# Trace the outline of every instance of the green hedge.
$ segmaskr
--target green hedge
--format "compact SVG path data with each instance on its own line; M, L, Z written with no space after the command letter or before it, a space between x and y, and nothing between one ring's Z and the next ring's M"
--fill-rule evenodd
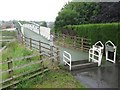
M103 24L93 24L79 25L70 25L63 27L66 28L68 30L72 29L73 30L75 31L78 36L89 38L91 39L91 43L93 44L99 40L103 42L105 44L106 41L111 40L117 47L117 56L120 57L120 29L119 25L120 25L119 23L105 23Z

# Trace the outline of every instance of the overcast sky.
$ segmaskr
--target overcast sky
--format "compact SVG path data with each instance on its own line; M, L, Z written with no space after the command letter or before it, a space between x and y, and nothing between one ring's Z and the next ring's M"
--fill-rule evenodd
M4 21L13 20L29 20L44 21L54 21L56 16L58 15L58 13L65 4L66 3L69 1L72 1L70 0L0 0L0 20L6 20Z

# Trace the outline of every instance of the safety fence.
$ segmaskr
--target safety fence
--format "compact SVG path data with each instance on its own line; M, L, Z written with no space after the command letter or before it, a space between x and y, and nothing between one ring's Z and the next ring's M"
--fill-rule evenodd
M58 47L54 46L49 45L51 44L46 43L36 40L35 40L31 38L29 38L25 36L19 31L18 32L17 37L18 41L25 45L26 47L31 49L32 50L34 49L38 51L39 53L31 55L18 58L11 58L13 57L7 58L8 59L1 62L0 63L1 68L2 66L2 71L0 72L2 76L2 81L0 81L0 88L3 89L9 87L13 87L11 88L15 87L15 85L27 79L29 79L36 76L42 74L42 76L44 72L48 71L48 68L44 66L43 61L48 60L52 60L52 61L54 60L58 62L59 65L59 51Z
M28 28L36 33L41 35L47 39L50 40L50 28L45 27L32 24L23 24L22 27L24 27Z
M59 45L61 45L66 47L69 46L67 47L72 47L76 49L81 49L79 50L87 51L88 52L91 46L91 39L88 39L83 37L73 36L62 34L55 34L54 37L55 35L54 39L55 37L55 42Z
M0 81L1 89L7 88L8 87L12 87L10 86L15 87L12 85L15 85L24 80L26 80L41 74L49 70L42 64L45 59L46 61L46 58L42 58L42 56L45 54L43 53L39 54L35 54L31 55L18 58L11 58L13 57L7 58L8 59L1 62L0 63L0 64L2 68L1 74L2 76L2 81ZM52 59L51 57L50 59Z
M46 55L50 57L51 56L55 56L56 57L57 56L56 60L59 61L59 48L56 46L49 44L51 43L46 43L39 40L34 40L36 39L29 38L25 36L20 32L18 32L18 37L17 37L19 40L21 42L27 47L31 49L32 49L36 50L40 53L44 52Z

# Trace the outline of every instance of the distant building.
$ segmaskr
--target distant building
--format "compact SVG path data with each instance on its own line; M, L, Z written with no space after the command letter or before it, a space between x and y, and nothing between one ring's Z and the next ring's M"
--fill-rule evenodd
M1 27L3 28L1 29L13 28L14 28L14 24L11 22L3 22Z
M1 25L2 29L6 29L6 24L4 23L2 23L2 27Z

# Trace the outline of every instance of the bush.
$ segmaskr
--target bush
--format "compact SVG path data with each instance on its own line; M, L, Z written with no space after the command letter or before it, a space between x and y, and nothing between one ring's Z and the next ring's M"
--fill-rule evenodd
M120 24L118 23L106 23L104 24L92 24L78 25L70 25L63 27L66 28L68 30L72 28L72 29L78 36L83 37L89 38L91 39L91 43L93 44L99 40L103 42L104 43L109 40L111 40L117 47L117 56L120 57L120 35L119 36L120 32L119 27Z
M2 45L0 46L4 47L6 44L6 42L2 42Z
M24 47L23 45L16 42L12 42L8 44L7 43L7 48L2 54L2 60L5 60L10 57L15 58L21 57L25 56L30 55L34 52L32 51L31 51Z

